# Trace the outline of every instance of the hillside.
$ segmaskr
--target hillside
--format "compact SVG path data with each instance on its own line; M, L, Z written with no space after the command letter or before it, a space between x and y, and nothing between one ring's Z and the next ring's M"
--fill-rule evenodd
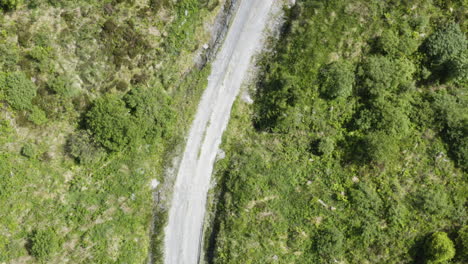
M286 22L279 40L272 39L271 52L266 52L258 62L260 74L257 81L247 89L254 100L253 104L241 99L236 102L222 147L227 156L215 165L217 186L213 194L213 234L207 236L208 262L216 263L467 263L468 131L468 79L466 1L390 1L338 0L324 1L298 0L295 7L287 10Z

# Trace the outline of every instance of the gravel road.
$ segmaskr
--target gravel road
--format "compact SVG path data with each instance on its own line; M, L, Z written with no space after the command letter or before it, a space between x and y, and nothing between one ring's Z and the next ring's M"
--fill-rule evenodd
M240 89L242 83L248 71L252 57L262 46L263 34L275 0L242 0L223 44L212 65L212 72L208 80L208 86L204 92L191 128L174 187L173 199L170 207L168 224L165 230L165 256L164 260L166 264L196 264L199 260L203 224L205 212L207 195L214 163L221 139L228 122L232 105Z

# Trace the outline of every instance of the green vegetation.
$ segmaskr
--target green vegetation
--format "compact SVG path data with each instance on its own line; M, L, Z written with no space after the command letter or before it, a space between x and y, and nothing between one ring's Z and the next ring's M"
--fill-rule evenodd
M425 246L425 251L426 255L427 263L445 263L450 260L455 256L455 251L454 244L445 232L436 232L430 236Z
M238 100L234 106L231 120L222 145L227 157L219 161L215 169L218 185L213 195L212 236L207 238L208 260L215 263L466 263L467 188L468 96L465 57L466 51L466 1L398 1L338 0L324 1L298 0L296 6L286 11L287 22L279 40L272 41L272 52L265 53L259 61L261 72L259 80L249 89L256 101L251 105Z
M60 242L58 237L54 230L48 229L49 230L36 231L31 235L30 242L31 246L30 251L31 255L40 260L45 260L50 259L50 257L60 249Z
M156 261L162 256L159 250L166 213L155 209L151 182L154 178L163 183L164 170L184 139L201 94L206 85L209 65L200 68L200 62L193 60L205 50L201 47L210 40L211 34L206 27L220 10L220 3L214 0L200 1L193 0L161 1L36 0L32 1L0 1L0 102L0 263L146 263L151 248ZM149 237L154 223L156 233ZM156 224L151 221L154 212Z

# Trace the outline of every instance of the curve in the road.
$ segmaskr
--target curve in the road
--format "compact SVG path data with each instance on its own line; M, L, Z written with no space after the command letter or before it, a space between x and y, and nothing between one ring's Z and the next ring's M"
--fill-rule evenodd
M213 166L221 139L228 122L232 105L249 68L252 56L262 45L262 36L275 0L242 0L223 44L212 65L212 72L208 80L208 85L203 95L190 131L186 146L177 175L169 215L168 225L165 230L164 260L165 264L198 264L202 235L202 231L207 197Z

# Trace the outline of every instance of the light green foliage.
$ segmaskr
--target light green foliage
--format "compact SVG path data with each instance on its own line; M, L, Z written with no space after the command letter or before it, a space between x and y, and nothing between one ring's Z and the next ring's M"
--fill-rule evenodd
M455 251L454 244L445 232L435 232L428 238L426 242L425 249L426 260L428 264L444 263L452 259L455 255Z
M320 74L321 90L324 95L330 98L334 98L341 97L345 98L351 95L354 82L354 75L352 66L348 63L344 62L335 62L325 66L321 69Z
M55 253L59 250L61 245L61 241L57 233L52 229L48 229L44 230L38 230L33 232L30 239L30 254L36 258L40 260L47 260Z
M36 106L33 106L30 113L28 115L28 119L36 125L41 125L45 124L48 120L46 114L43 110Z
M14 109L21 110L28 110L32 108L32 99L36 96L37 90L36 86L23 72L19 72L3 73L0 72L0 88L5 95L7 101Z

